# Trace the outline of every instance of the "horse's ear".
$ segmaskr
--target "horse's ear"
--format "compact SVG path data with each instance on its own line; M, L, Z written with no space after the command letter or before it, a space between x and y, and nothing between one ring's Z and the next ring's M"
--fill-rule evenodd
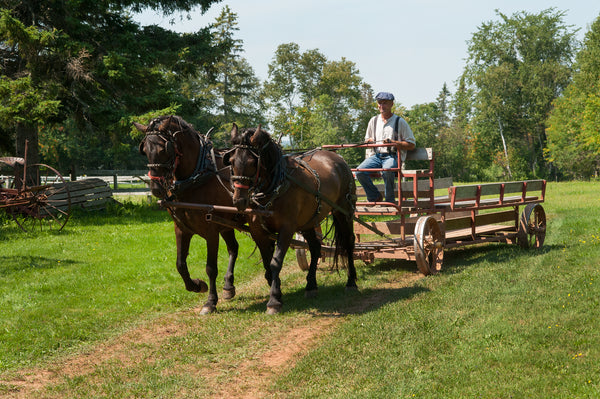
M237 137L239 133L237 124L235 123L232 124L232 129L230 133L231 139L232 141Z
M136 122L134 122L134 125L140 132L145 133L147 128L147 126L140 124Z
M250 139L251 144L255 146L259 143L259 140L261 136L261 125L260 123L254 133Z

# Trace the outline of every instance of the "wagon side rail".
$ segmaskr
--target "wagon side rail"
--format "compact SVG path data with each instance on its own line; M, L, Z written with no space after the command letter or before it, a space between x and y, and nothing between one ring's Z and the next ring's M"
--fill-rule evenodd
M494 241L499 242L514 243L519 239L520 223L524 213L528 215L531 211L542 212L538 204L545 201L546 180L527 180L519 181L454 186L449 188L449 200L435 205L439 209L446 240L445 244L446 248ZM520 206L524 206L524 212L519 212Z
M438 209L444 209L452 211L480 210L532 203L539 203L544 202L546 187L546 180L531 180L507 182L479 184L456 186L452 186L448 188L449 198L448 202L442 202L435 204Z

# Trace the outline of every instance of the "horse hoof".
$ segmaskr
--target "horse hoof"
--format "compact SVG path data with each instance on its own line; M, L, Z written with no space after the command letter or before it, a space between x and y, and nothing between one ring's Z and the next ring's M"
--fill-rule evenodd
M211 306L203 306L200 312L198 313L201 315L207 315L215 312L216 308Z
M266 310L267 315L275 315L281 312L282 307L280 306L276 306L274 307L267 307L267 312Z
M359 292L359 290L357 286L346 286L345 288L345 292L350 293Z
M208 291L208 286L203 280L197 279L192 279L193 284L194 282L194 287L191 289L187 289L189 290L198 293L203 293Z
M318 293L318 290L316 289L312 289L314 290L306 290L305 293L305 298L309 298L308 299L317 297Z
M234 286L232 289L223 289L222 296L224 300L230 300L234 298L236 294L236 291Z

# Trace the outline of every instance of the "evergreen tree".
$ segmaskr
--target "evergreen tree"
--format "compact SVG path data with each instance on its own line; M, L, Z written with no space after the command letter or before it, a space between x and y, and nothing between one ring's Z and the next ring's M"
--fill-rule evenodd
M88 168L95 167L116 168L133 166L130 162L141 162L135 152L138 140L129 138L131 118L136 115L178 109L184 112L193 111L193 104L182 95L180 90L182 77L195 75L200 65L209 68L221 50L210 45L210 31L204 29L192 34L178 34L155 26L141 27L130 19L129 14L148 8L162 11L167 15L177 11L190 12L196 5L206 10L214 0L101 1L62 1L48 0L32 1L0 0L0 48L2 59L0 74L1 90L9 90L13 97L27 99L20 105L3 97L0 107L2 129L16 138L16 154L22 155L22 142L29 140L30 160L38 159L37 135L41 130L48 141L43 149L45 155L59 154L59 158L48 162L64 168ZM15 90L27 89L27 95L20 97ZM35 99L40 106L31 108L31 99Z

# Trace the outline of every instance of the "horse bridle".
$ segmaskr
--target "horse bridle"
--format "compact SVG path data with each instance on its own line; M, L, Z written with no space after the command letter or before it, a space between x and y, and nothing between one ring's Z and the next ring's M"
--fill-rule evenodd
M174 178L175 171L181 154L176 148L174 141L174 137L180 131L172 133L170 132L167 133L155 130L146 133L146 138L149 136L157 136L163 141L165 150L169 158L166 163L150 163L146 165L149 169L162 168L168 172L163 176L158 176L152 175L151 170L148 171L148 176L150 180L156 182L161 185L166 189L170 186Z
M259 182L261 166L262 166L262 160L261 153L266 147L269 143L268 142L261 148L254 146L242 144L235 145L230 151L233 152L239 149L243 149L248 150L253 157L256 158L257 162L256 173L254 177L247 176L233 175L230 178L233 188L244 189L249 190L253 188L256 188ZM243 182L247 184L241 183Z

